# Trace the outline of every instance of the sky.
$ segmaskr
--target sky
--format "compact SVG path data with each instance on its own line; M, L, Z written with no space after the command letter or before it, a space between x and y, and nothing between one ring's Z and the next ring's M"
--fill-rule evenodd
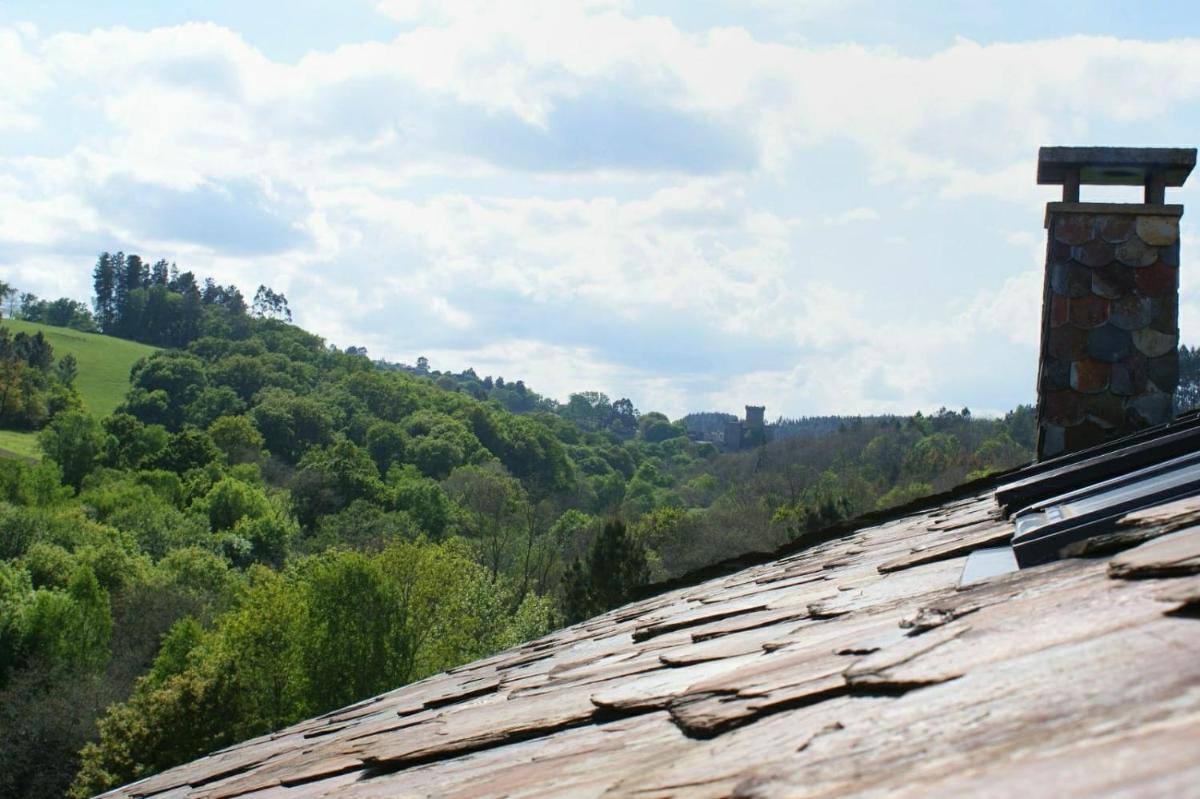
M1040 145L1196 146L1200 126L1200 6L1191 3L802 0L597 0L537 2L382 0L0 2L0 279L43 297L90 298L90 269L103 249L137 254L253 291L261 283L286 293L298 323L340 347L365 346L372 357L515 378L556 399L590 389L671 415L765 404L768 418L960 408L994 414L1034 400L1046 204L1061 190L1034 182ZM1181 339L1200 344L1200 282L1186 262L1200 247L1193 217L1184 214ZM1083 199L1138 201L1137 190L1084 187ZM1188 205L1200 199L1199 177L1167 198Z

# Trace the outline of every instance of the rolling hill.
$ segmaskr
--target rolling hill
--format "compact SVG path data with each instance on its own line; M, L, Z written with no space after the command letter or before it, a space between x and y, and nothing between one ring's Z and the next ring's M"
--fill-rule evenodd
M138 359L153 352L155 348L142 344L99 334L83 333L75 330L16 320L4 319L0 324L13 332L42 333L50 341L56 360L69 353L74 355L78 363L78 375L75 384L88 410L98 418L110 414L121 402L128 388L130 369ZM36 433L0 430L0 454L11 454L23 457L37 457Z

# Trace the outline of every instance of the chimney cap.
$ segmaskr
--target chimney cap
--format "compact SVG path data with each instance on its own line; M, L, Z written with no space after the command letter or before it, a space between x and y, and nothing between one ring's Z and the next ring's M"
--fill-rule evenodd
M1073 182L1077 185L1125 185L1138 186L1149 185L1153 177L1163 187L1181 187L1196 164L1197 149L1191 148L1085 147L1059 146L1039 148L1037 183L1043 185L1066 185Z

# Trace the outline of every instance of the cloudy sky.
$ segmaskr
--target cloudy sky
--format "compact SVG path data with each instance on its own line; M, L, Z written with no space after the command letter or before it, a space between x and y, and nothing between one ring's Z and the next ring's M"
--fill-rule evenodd
M994 413L1033 399L1041 277L1043 206L1057 191L1033 182L1039 144L1196 145L1200 135L1200 12L1183 2L869 2L856 0L447 2L412 0L0 2L0 278L42 296L90 297L90 268L101 249L134 252L253 290L261 282L286 292L300 324L337 344L367 346L372 356L519 378L551 397L591 388L672 414L765 402L769 417L965 406ZM1183 341L1200 343L1200 279L1184 265ZM1185 215L1184 253L1200 252L1193 218ZM1138 199L1126 193L1085 189L1084 199ZM1200 201L1199 179L1169 200Z

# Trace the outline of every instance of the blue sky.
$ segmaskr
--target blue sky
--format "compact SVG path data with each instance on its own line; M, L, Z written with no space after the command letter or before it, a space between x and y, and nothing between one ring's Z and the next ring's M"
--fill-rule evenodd
M40 295L88 297L90 267L100 249L124 249L252 289L263 282L287 293L300 323L341 346L367 346L373 356L519 378L561 400L574 390L597 390L672 414L766 403L769 417L961 407L993 413L1033 399L1041 284L1042 206L1056 191L1033 184L1040 144L1195 145L1200 121L1200 11L1185 3L752 1L428 2L0 2L0 278ZM1183 269L1182 339L1200 342L1200 283ZM1190 216L1184 216L1184 256L1198 245ZM1189 185L1170 198L1191 205L1195 188ZM1094 189L1084 198L1137 199Z

